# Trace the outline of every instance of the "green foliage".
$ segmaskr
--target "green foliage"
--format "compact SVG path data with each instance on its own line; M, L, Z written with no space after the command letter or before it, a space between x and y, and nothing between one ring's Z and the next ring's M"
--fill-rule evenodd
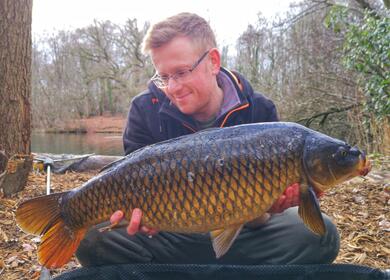
M331 29L336 33L340 33L341 31L346 29L347 20L348 10L345 6L339 5L334 5L324 19L324 23L325 27Z
M344 50L345 54L344 63L349 69L353 69L360 73L363 84L364 91L367 99L367 110L373 113L380 118L390 115L390 33L390 18L385 18L379 19L374 17L367 12L364 17L362 25L351 24L345 40Z
M345 32L343 52L343 63L348 69L355 70L358 74L360 83L366 97L365 108L367 112L372 113L379 119L390 116L390 19L386 17L380 18L378 15L371 12L365 11L362 20L347 14L347 9L336 5L325 19L325 26L332 28L335 32L339 33L342 26Z

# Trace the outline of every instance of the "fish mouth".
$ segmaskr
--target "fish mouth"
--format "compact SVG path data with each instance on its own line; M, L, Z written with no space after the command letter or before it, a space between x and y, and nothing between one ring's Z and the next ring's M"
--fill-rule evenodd
M365 154L361 154L360 156L359 167L357 170L359 175L362 176L366 176L371 170L372 166L370 161L366 158Z

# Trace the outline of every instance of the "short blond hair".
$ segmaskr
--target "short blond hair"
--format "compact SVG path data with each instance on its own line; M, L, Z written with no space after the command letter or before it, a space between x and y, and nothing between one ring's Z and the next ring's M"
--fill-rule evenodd
M150 27L143 41L143 50L145 54L149 54L151 50L158 48L169 42L176 37L182 36L187 37L202 49L208 49L216 47L216 42L215 35L209 24L204 18L192 13L179 13L155 24Z

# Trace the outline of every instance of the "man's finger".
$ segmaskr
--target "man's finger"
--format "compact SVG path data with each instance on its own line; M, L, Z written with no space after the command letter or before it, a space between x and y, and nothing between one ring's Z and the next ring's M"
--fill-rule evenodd
M147 235L153 235L157 234L158 231L156 229L152 229L148 227L144 226L141 226L140 228L140 232L141 232Z
M141 222L142 215L142 211L140 209L136 208L135 208L132 213L131 219L128 228L127 226L127 231L129 235L133 235L137 233L139 230Z
M293 202L294 206L295 206L299 205L300 197L299 184L295 184L293 190L293 195L294 199Z
M294 198L294 188L290 186L286 190L286 199L284 205L283 203L283 208L285 208L281 210L284 210L292 206Z
M122 211L119 210L115 212L111 215L110 220L110 222L111 224L115 224L119 223L121 219L122 219L124 215Z
M324 193L325 192L321 191L314 189L314 190L316 194L317 198L321 198L324 194Z
M280 208L282 207L280 206L284 204L286 199L286 195L282 195L272 206L270 209L270 212L273 213L279 213L281 212Z
M152 236L157 234L158 232L158 230L154 229L150 229L149 231L149 235L153 235Z
M143 233L148 235L149 233L150 235L150 229L149 228L145 226L141 226L139 231Z

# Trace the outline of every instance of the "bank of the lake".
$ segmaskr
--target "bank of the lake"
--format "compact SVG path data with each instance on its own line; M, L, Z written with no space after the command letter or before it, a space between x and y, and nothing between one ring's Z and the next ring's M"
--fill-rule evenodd
M54 128L34 130L32 134L32 152L37 153L70 154L88 154L92 153L102 155L123 155L122 134L126 121L125 116L100 116L86 119L75 120Z

